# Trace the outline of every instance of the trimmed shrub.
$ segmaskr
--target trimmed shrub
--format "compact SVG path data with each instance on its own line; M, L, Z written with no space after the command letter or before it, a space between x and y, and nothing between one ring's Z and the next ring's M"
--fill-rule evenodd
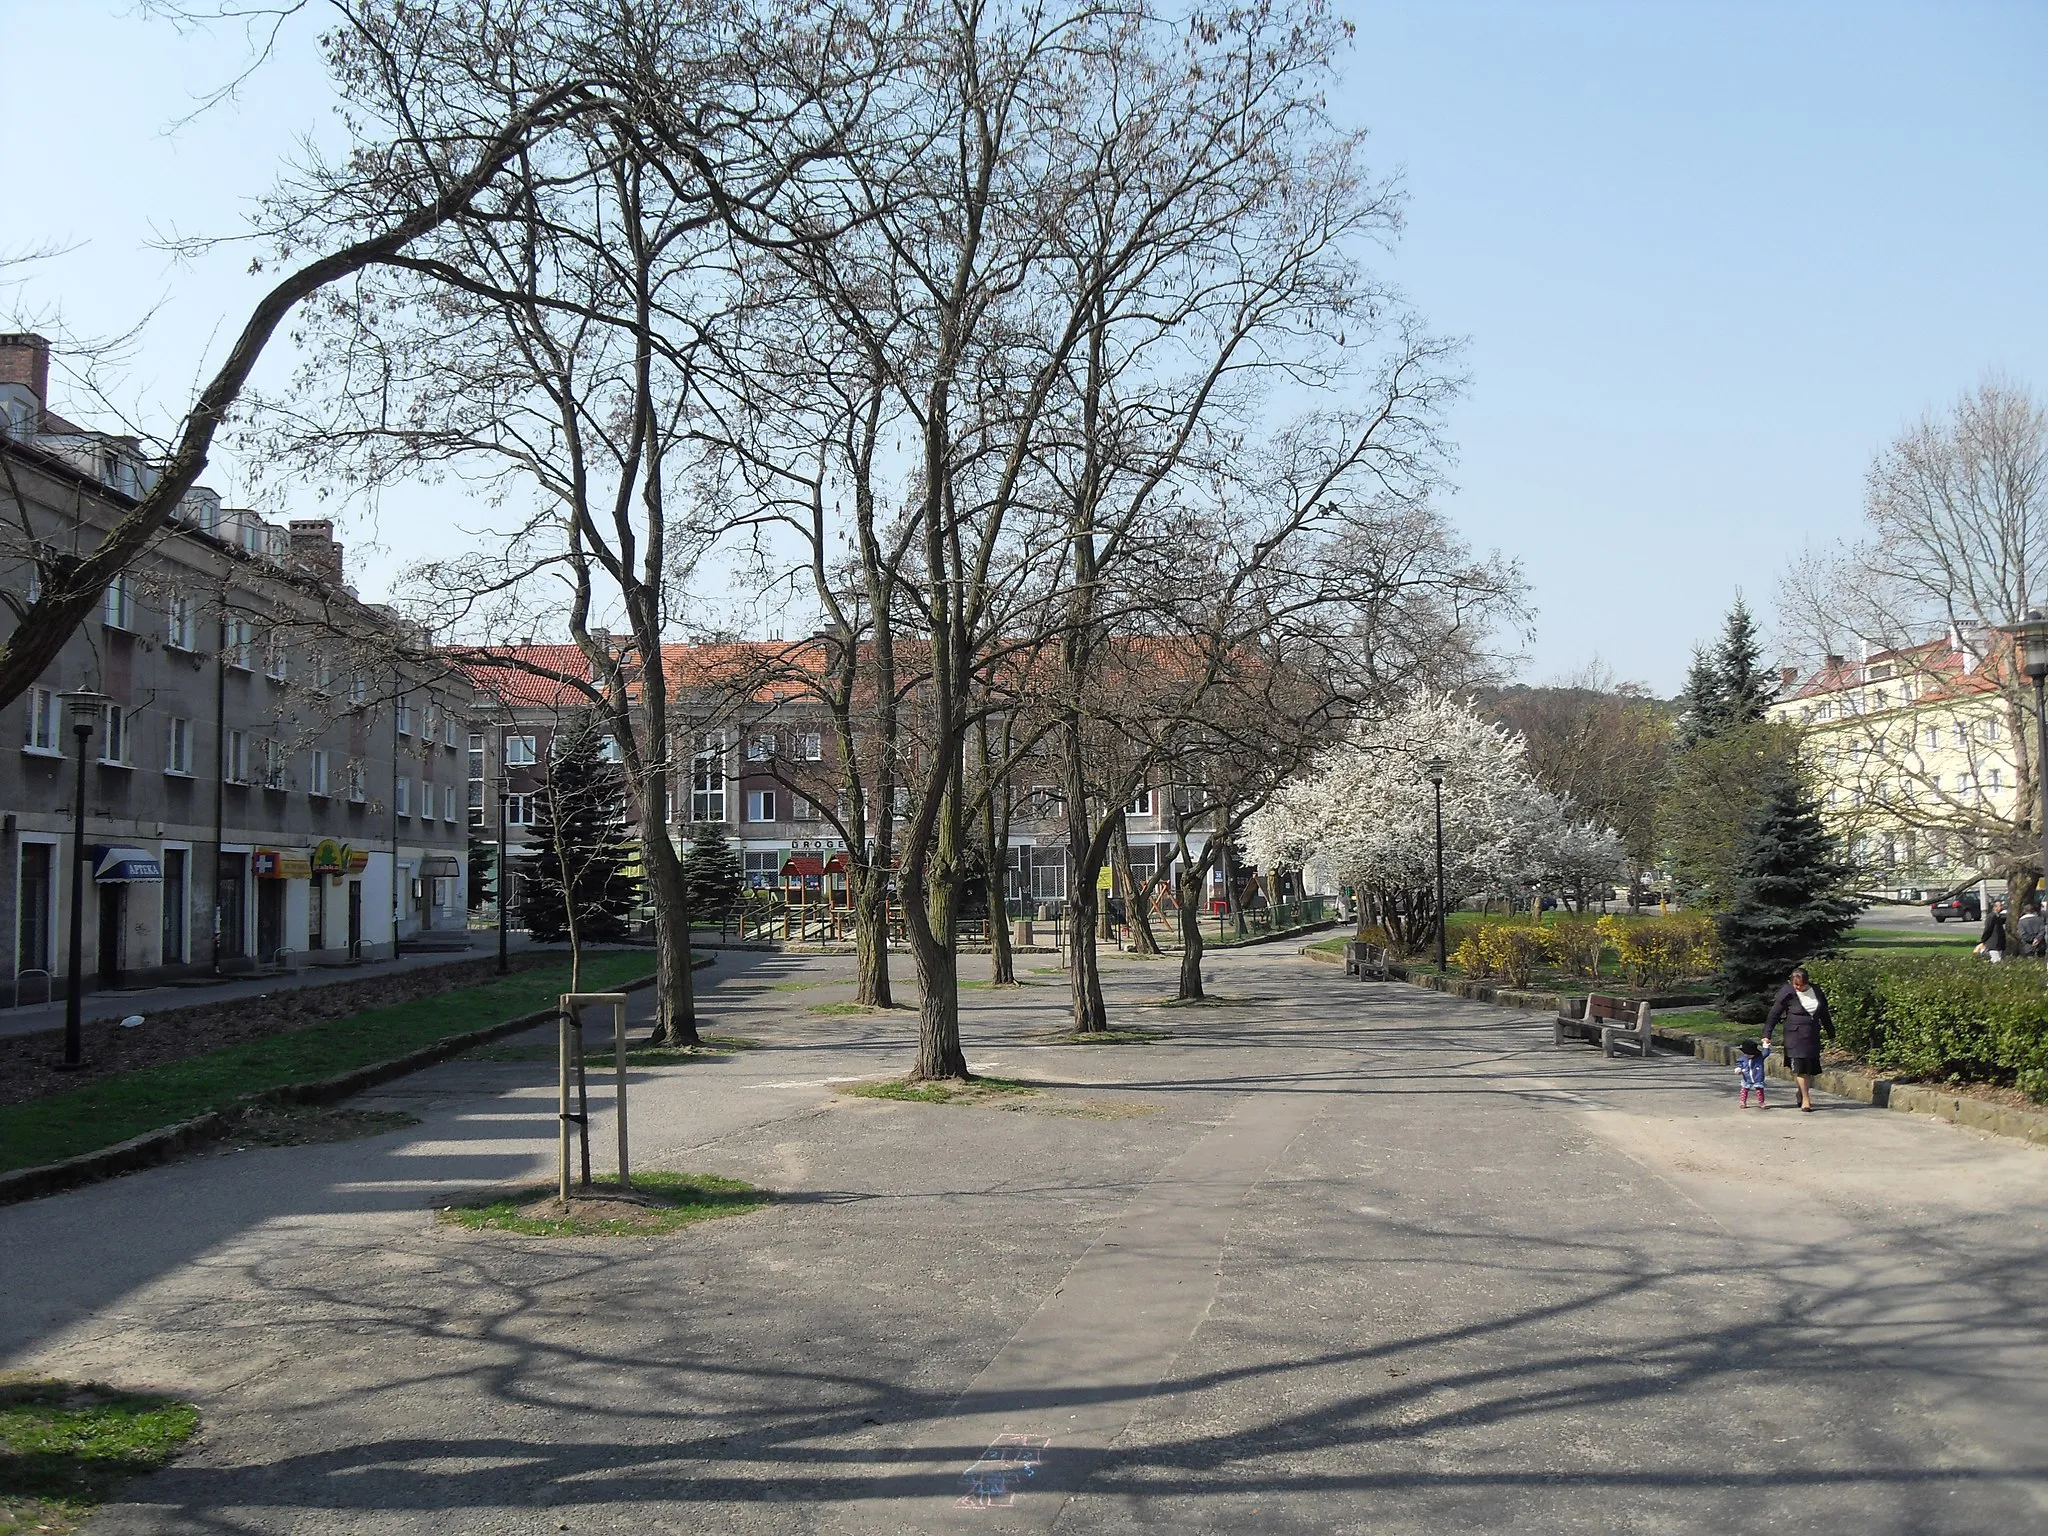
M2037 1102L2048 1102L2048 999L2039 972L2027 965L1990 966L1964 958L1941 956L1882 960L1813 961L1808 968L1828 994L1840 1044L1880 1070L1922 1080L1979 1081L2016 1086Z
M1598 920L1598 931L1615 950L1627 973L1631 988L1654 993L1685 977L1705 975L1714 969L1719 955L1713 921L1703 914L1681 914L1649 921L1629 921L1613 913Z
M1549 957L1559 966L1575 977L1591 980L1598 978L1601 960L1606 941L1596 921L1582 917L1559 917L1545 932Z
M1526 987L1531 980L1535 969L1550 953L1546 930L1533 925L1500 923L1482 926L1477 936L1479 955L1491 974L1501 975L1514 987Z
M1455 964L1469 976L1475 979L1486 979L1493 974L1480 939L1483 928L1469 933L1460 941L1451 957Z

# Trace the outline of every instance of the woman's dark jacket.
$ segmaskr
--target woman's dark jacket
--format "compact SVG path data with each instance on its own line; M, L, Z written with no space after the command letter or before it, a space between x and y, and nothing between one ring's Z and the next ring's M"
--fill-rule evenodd
M2007 947L2007 919L2003 912L1994 910L1987 918L1980 936L1980 941L1986 950L1995 950L2003 953Z
M1818 1058L1821 1053L1821 1036L1834 1037L1835 1031L1826 994L1817 985L1809 984L1809 989L1819 997L1819 1007L1810 1014L1799 1001L1792 986L1788 983L1781 988L1767 1015L1763 1031L1767 1037L1776 1035L1779 1022L1783 1021L1782 1050L1785 1059Z

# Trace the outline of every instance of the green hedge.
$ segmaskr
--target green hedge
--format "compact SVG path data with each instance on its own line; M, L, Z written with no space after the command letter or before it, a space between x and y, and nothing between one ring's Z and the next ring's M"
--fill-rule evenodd
M2018 1086L2037 1102L2048 1102L2048 995L2040 969L2026 964L1991 965L1968 957L1934 956L1884 959L1840 958L1815 962L1808 968L1829 996L1840 1045L1878 1069L1917 1079L1979 1081Z

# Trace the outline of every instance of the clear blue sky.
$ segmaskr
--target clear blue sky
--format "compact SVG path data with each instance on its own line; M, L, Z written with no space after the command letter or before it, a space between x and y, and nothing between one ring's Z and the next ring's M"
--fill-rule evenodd
M1387 267L1439 330L1468 337L1472 388L1452 419L1461 454L1449 510L1472 539L1524 561L1539 614L1526 677L1544 681L1601 656L1622 676L1674 691L1692 643L1711 632L1738 586L1768 611L1780 568L1809 545L1854 533L1869 458L1900 428L1996 367L2048 391L2047 6L2032 5L1450 3L1353 5L1359 38L1335 109L1371 129L1378 162L1406 172L1409 228ZM0 0L0 47L9 78L0 113L10 175L0 254L49 241L78 248L22 270L0 301L29 314L57 309L80 334L119 332L157 305L128 379L142 409L174 407L206 355L218 355L253 293L240 252L181 269L146 244L158 233L230 233L301 133L331 131L308 27L232 106L170 133L195 96L235 72L239 34L185 38L118 5ZM407 516L345 529L367 590L483 517L442 487L404 497Z

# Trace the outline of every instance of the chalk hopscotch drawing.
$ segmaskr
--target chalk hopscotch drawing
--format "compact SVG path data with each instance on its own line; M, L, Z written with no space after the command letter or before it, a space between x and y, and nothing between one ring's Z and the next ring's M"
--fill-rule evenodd
M1014 1506L1019 1485L1028 1482L1039 1468L1051 1437L1004 1434L997 1437L980 1457L966 1469L961 1478L967 1489L958 1501L958 1507L975 1509Z

